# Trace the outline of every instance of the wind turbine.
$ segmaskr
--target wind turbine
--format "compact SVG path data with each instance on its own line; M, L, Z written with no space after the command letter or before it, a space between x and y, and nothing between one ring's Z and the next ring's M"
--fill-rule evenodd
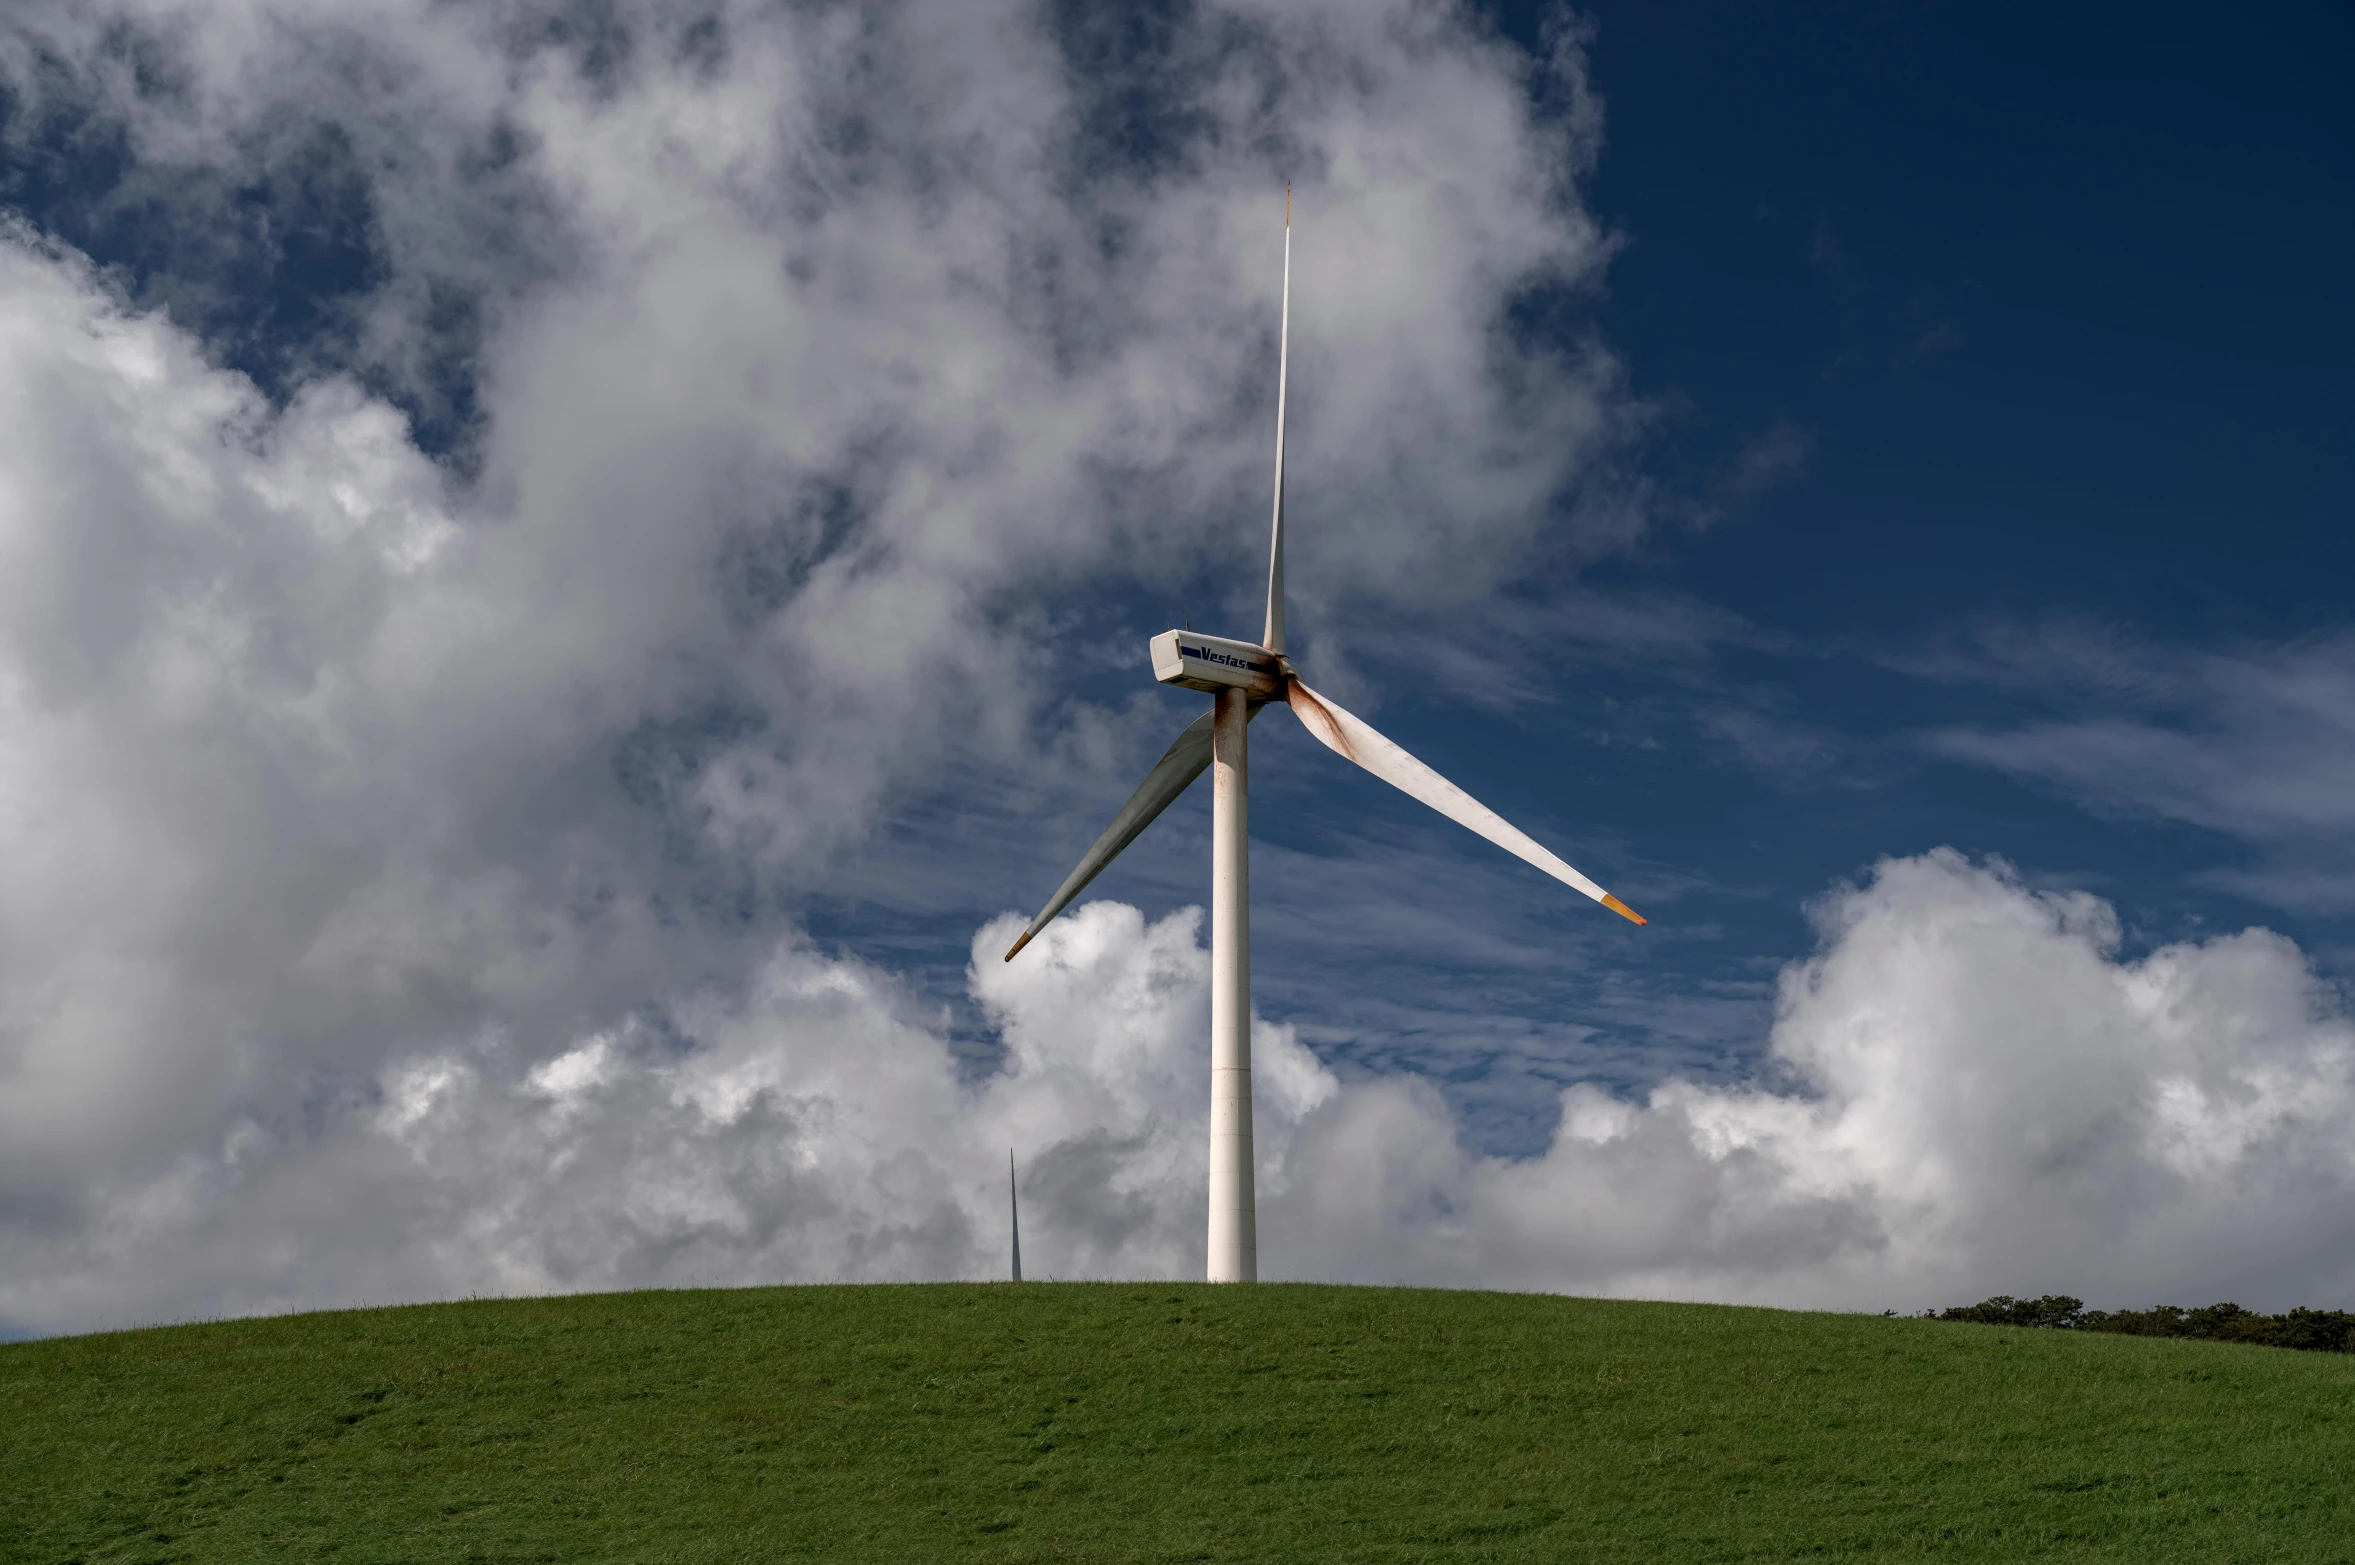
M1340 706L1304 685L1285 655L1284 496L1284 414L1288 376L1290 194L1287 188L1281 316L1273 525L1264 632L1256 644L1179 630L1164 631L1149 642L1154 673L1159 682L1211 693L1214 707L1182 732L1004 957L1009 962L1206 769L1214 769L1211 1034L1212 1072L1207 1276L1213 1282L1255 1282L1257 1269L1250 1077L1247 795L1247 724L1265 704L1285 704L1320 743L1639 926L1648 922L1587 877Z

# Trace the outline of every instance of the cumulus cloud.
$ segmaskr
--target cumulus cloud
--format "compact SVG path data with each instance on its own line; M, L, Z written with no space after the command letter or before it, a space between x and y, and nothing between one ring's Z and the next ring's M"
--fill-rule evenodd
M1103 663L1104 605L1163 596L1260 547L1283 181L1297 185L1296 462L1309 590L1371 603L1475 598L1515 572L1616 547L1631 513L1578 500L1637 417L1607 351L1522 342L1505 324L1527 292L1591 284L1609 248L1575 190L1597 135L1575 41L1533 60L1452 6L1205 6L1173 14L1138 78L1108 85L1085 19L1019 4L563 7L387 0L215 5L12 6L0 33L14 190L83 177L0 243L0 1261L24 1320L96 1310L413 1289L666 1274L555 1233L534 1253L456 1195L381 1172L492 1101L588 1128L569 1106L646 1081L648 1051L722 1049L711 1016L756 1013L786 951L806 951L793 910L878 831L928 801L998 795L1045 810L1167 736L1129 707L1066 703L1073 675ZM244 1209L288 1217L261 1249L200 1245L134 1268L131 1236L242 1232ZM507 1134L488 1118L427 1161L500 1179ZM899 1276L964 1252L878 1243L825 1263ZM725 1180L667 1210L719 1223ZM298 1178L309 1148L351 1177Z
M2065 1289L2119 1303L2229 1295L2265 1307L2339 1296L2355 1277L2355 1027L2287 940L2260 930L2123 958L2113 912L2096 898L2028 891L2007 871L1944 851L1888 864L1818 908L1822 949L1785 973L1767 1079L1738 1089L1671 1080L1636 1102L1573 1086L1544 1154L1513 1160L1469 1153L1439 1093L1413 1076L1337 1081L1286 1028L1255 1027L1264 1267L1274 1277L1496 1286L1858 1308L1956 1302L1975 1289ZM1032 1270L1064 1277L1197 1275L1201 1264L1207 966L1193 909L1150 924L1124 905L1096 901L1050 929L1022 965L996 960L1018 917L977 932L969 982L1009 1044L999 1069L964 1080L939 1029L885 973L786 942L745 990L684 998L661 1018L583 1035L530 1065L496 1032L400 1058L299 1124L243 1116L146 1182L105 1185L96 1219L38 1241L16 1232L0 1309L27 1326L460 1293L797 1280L991 1277L1005 1267L1004 1152L1019 1150Z
M2113 909L2090 895L2030 892L2010 872L1945 851L1882 864L1869 883L1830 896L1816 912L1823 949L1783 974L1769 1056L1776 1074L1744 1090L1667 1081L1639 1104L1572 1087L1553 1146L1535 1160L1484 1159L1456 1150L1435 1093L1413 1081L1386 1081L1347 1095L1302 1128L1291 1197L1339 1226L1298 1216L1337 1273L1856 1308L1965 1302L1968 1292L2064 1290L2118 1302L2228 1295L2273 1306L2343 1295L2355 1276L2355 1026L2289 940L2260 929L2124 959Z
M10 1232L0 1284L0 1319L46 1327L345 1302L637 1286L1000 1275L1008 1249L1003 1158L1022 1155L1032 1260L1066 1276L1184 1276L1201 1270L1208 967L1193 909L1149 925L1131 908L1099 901L1056 924L1019 968L996 959L1019 920L1010 915L977 935L972 988L1008 1042L1004 1063L981 1082L962 1082L947 1043L887 973L789 941L774 950L744 989L685 996L661 1015L582 1035L534 1063L499 1030L389 1060L371 1079L286 1120L242 1113L146 1179L97 1179L83 1221L45 1233L24 1224ZM1336 1093L1336 1081L1288 1029L1261 1024L1254 1035L1262 1189L1283 1192L1295 1127Z

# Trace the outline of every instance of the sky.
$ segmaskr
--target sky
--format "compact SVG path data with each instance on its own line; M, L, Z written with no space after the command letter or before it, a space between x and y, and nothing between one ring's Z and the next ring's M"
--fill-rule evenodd
M0 1334L500 1292L1000 1275L1011 1148L1032 1276L1198 1276L1207 1091L1207 788L1182 800L1015 964L997 957L1201 701L1152 684L1144 644L1172 623L1249 637L1262 594L1284 185L1293 184L1290 632L1302 673L1650 917L1631 927L1323 751L1281 711L1253 725L1254 984L1263 1275L1872 1309L2066 1290L2097 1304L2345 1305L2355 1280L2355 631L2343 606L2355 512L2354 12L2094 6L871 3L30 0L0 25Z

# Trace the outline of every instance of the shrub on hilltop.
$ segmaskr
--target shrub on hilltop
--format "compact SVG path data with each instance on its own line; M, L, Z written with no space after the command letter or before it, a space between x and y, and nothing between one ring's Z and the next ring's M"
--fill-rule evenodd
M2355 1312L2298 1307L2282 1315L2267 1315L2227 1301L2192 1309L2174 1305L2158 1305L2146 1310L2087 1310L2080 1298L2050 1293L2030 1300L1998 1294L1976 1304L1923 1312L1923 1318L1993 1325L2239 1342L2309 1351L2355 1352Z

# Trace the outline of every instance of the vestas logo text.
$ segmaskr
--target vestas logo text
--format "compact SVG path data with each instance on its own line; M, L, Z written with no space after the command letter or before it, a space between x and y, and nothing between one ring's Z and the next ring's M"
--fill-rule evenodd
M1205 647L1188 647L1181 642L1177 648L1181 656L1261 672L1272 672L1276 665L1271 661L1253 661L1247 658L1234 656Z

